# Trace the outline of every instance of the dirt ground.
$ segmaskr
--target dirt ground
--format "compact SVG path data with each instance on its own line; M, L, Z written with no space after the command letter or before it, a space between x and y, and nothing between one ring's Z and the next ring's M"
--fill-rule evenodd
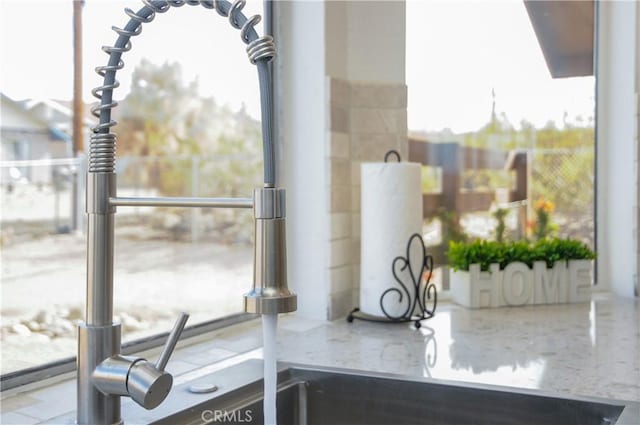
M116 317L123 325L123 337L124 341L169 330L180 310L192 314L189 323L193 324L241 311L242 307L242 295L250 289L252 280L252 247L247 244L224 244L209 242L181 242L147 237L137 238L130 235L116 237L114 305ZM76 347L76 325L84 316L86 273L86 238L80 234L48 235L34 240L15 241L2 246L0 254L0 280L1 316L0 325L1 356L0 369L2 374L54 360L75 355ZM143 228L136 233L148 234Z

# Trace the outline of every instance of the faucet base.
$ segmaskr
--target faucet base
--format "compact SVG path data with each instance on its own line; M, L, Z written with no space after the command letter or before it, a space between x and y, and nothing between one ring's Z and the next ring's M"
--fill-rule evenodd
M119 323L103 326L94 326L83 323L78 326L78 359L77 364L78 382L77 393L83 396L77 398L77 424L122 424L121 413L121 401L118 395L105 395L94 386L92 376L95 369L103 360L116 355L120 351L121 333L121 327Z

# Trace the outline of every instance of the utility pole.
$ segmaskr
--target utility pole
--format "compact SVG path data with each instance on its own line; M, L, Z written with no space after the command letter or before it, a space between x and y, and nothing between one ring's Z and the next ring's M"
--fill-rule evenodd
M73 155L76 159L79 153L84 152L84 141L83 126L84 106L82 98L82 8L84 5L84 0L72 0L73 6L73 50L74 54L73 73L73 114L72 131ZM79 195L78 172L77 166L73 174L72 191L71 229L75 231L79 229L79 214L78 210L80 194Z

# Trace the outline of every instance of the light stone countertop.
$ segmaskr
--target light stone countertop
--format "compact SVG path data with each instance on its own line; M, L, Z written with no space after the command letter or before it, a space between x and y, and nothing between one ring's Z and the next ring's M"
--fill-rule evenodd
M292 315L280 317L278 332L278 360L305 364L365 370L549 391L561 395L609 398L640 402L640 306L638 300L618 298L603 294L595 294L591 303L470 310L448 303L441 303L432 319L424 321L422 328L417 330L406 324L383 324L358 321L347 323L345 319L332 322L306 319ZM176 376L176 386L246 358L262 358L262 331L259 320L253 320L182 342L169 364L168 370ZM75 406L75 381L71 374L52 385L21 392L12 390L2 395L1 424L69 423L73 421ZM123 419L134 415L139 407L127 400L123 400ZM155 350L144 354L152 358L157 355Z

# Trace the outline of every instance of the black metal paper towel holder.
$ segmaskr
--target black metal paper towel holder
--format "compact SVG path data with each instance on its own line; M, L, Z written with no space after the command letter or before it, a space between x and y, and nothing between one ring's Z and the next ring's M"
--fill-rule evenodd
M421 321L434 317L437 304L437 292L435 284L430 281L433 275L433 257L427 254L426 248L422 236L418 233L414 233L409 239L406 250L406 257L398 256L392 262L392 274L399 287L390 287L383 292L380 297L380 306L385 317L379 317L361 312L359 308L352 310L347 317L349 324L355 319L373 322L388 323L402 323L413 322L416 328L421 328ZM398 303L402 303L405 298L407 307L401 314L395 315L389 313L384 307L385 301L392 294L397 294ZM411 248L413 243L419 243L422 250L421 261L418 274L414 272L414 267L411 263ZM411 281L409 284L405 284L397 272L408 270ZM429 305L429 300L433 300L433 306ZM413 314L418 307L419 314ZM422 283L424 277L424 285Z

